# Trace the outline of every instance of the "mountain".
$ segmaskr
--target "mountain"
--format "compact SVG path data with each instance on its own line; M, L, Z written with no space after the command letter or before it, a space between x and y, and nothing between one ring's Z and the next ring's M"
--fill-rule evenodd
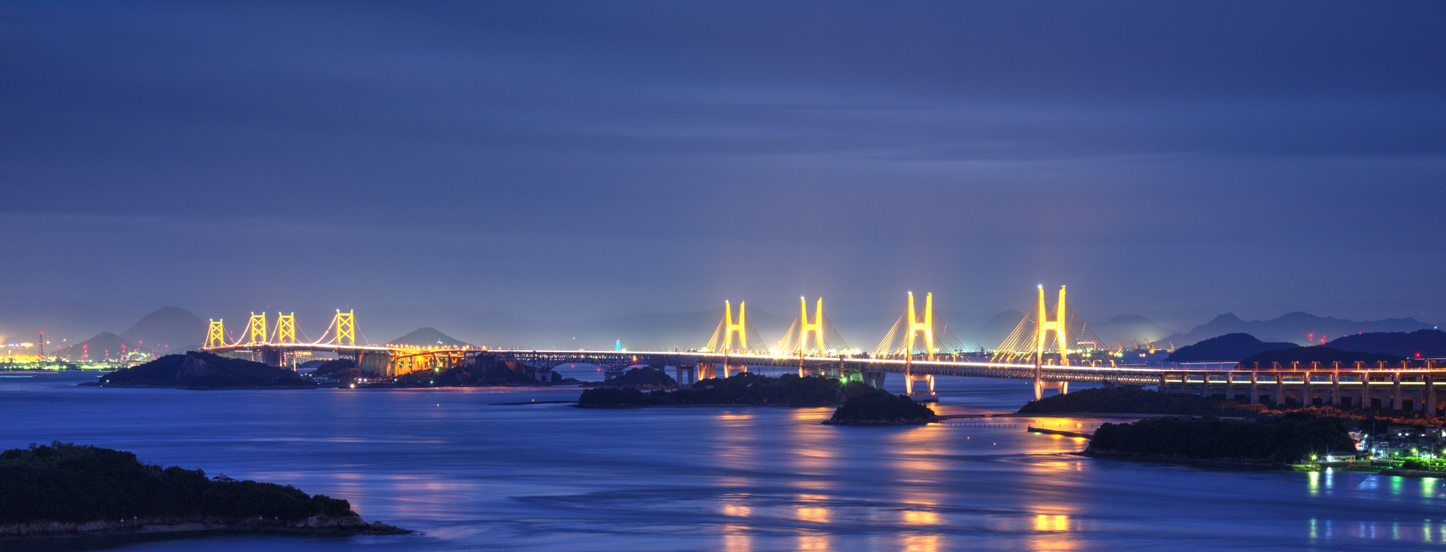
M1308 367L1311 362L1318 362L1323 369L1335 362L1340 362L1343 366L1352 365L1358 361L1372 366L1378 362L1399 363L1403 358L1398 356L1382 353L1370 353L1339 350L1322 346L1313 346L1265 351L1241 360L1242 366L1252 367L1258 364L1261 368L1269 368L1274 363L1280 363L1283 367L1295 362Z
M1410 318L1358 322L1330 317L1320 317L1302 312L1293 312L1271 320L1260 320L1244 321L1232 313L1223 314L1203 325L1198 326L1187 333L1173 335L1167 339L1177 346L1189 345L1211 338L1233 333L1247 333L1264 341L1281 341L1303 344L1312 336L1316 339L1336 335L1345 335L1368 332L1407 332L1432 328L1432 325Z
M207 330L207 323L185 308L168 306L146 315L128 329L120 334L120 338L147 348L180 350L187 346L197 346L204 342Z
M575 345L567 348L609 348L621 339L623 347L633 350L687 350L705 346L724 315L723 308L701 311L661 314L657 313L629 315L595 322L575 330L570 343ZM761 339L768 348L772 349L787 331L793 315L786 319L775 316L757 307L747 308L747 319L758 334L749 336L749 345L753 346L755 340ZM850 341L849 346L871 349L874 343L859 344ZM736 318L738 314L736 307L731 315Z
M1420 330L1410 333L1396 332L1363 333L1355 335L1350 335L1330 341L1328 345L1332 348L1347 351L1385 353L1407 358L1446 358L1446 332L1434 330Z
M453 338L431 327L422 327L394 340L390 341L389 344L398 345L432 346L436 345L449 346L467 346L468 344Z
M1143 316L1137 315L1120 315L1106 321L1088 325L1089 327L1103 342L1101 346L1112 349L1121 344L1132 345L1137 341L1142 347L1153 342L1162 341L1176 332L1168 329Z
M137 346L134 342L130 342L111 332L102 332L92 338L57 351L58 356L71 359L80 359L87 354L89 360L101 360L108 357L114 359L120 358L123 344L126 350L134 350Z
M1204 340L1192 345L1181 347L1164 360L1168 362L1197 362L1238 361L1266 351L1294 348L1299 346L1292 343L1274 342L1263 342L1251 335L1242 333L1234 333Z
M1025 318L1024 313L1014 310L1007 310L992 317L983 324L973 333L973 337L959 336L967 348L972 350L976 343L981 344L987 349L993 349L999 346Z

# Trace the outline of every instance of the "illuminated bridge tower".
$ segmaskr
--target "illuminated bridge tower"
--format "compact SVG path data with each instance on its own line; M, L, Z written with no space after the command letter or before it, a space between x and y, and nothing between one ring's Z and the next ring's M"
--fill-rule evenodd
M257 314L253 312L248 323L248 339L247 343L251 345L258 345L268 343L268 331L265 313Z
M223 320L210 320L204 348L220 347L226 345L224 334Z
M739 315L736 324L732 321L731 302L725 301L725 311L723 317L706 347L707 350L724 353L723 372L722 377L727 378L734 369L744 373L748 370L746 364L734 364L729 361L727 354L734 352L749 353L748 336L750 327L746 318L746 301L740 303ZM701 363L697 365L698 377L702 379L717 377L715 364L707 363ZM735 335L737 339L737 349L735 352Z
M1035 331L1036 335L1034 387L1036 400L1042 399L1044 389L1058 389L1061 394L1067 393L1068 381L1049 382L1043 381L1043 359L1048 341L1048 332L1053 332L1057 343L1060 357L1059 366L1068 366L1068 313L1066 305L1066 286L1061 286L1056 307L1056 315L1054 320L1049 320L1045 300L1045 293L1041 283L1038 287L1038 311Z
M296 337L295 320L294 313L287 315L278 315L275 337L274 343L283 344L294 344L299 342Z
M935 355L933 323L932 292L926 294L924 317L922 321L916 319L916 314L914 296L909 291L906 318L908 325L907 329L906 348L905 378L906 394L914 396L914 382L919 381L927 382L928 395L932 397L935 393L935 379L933 374L914 374L913 367L914 345L919 333L923 334L927 360L934 361Z
M813 332L815 339L817 355L821 356L825 355L824 334L824 325L822 301L821 297L817 300L815 312L814 321L810 323L807 311L805 298L800 296L800 330L798 350L802 352L808 351L807 342L809 333Z
M356 347L356 331L355 326L354 311L350 311L346 313L341 313L338 308L335 316L334 323L336 330L336 345Z

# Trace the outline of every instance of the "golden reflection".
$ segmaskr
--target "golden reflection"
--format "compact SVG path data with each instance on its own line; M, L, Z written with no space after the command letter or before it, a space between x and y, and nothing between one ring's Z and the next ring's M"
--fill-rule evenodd
M1308 491L1310 496L1318 496L1320 491L1320 483L1321 473L1313 471L1308 473Z
M804 551L823 551L832 550L828 535L802 535L798 537L798 543L797 550Z
M829 512L827 508L817 507L806 507L800 506L796 508L797 517L801 521L816 523L829 523Z
M1041 514L1036 516L1035 527L1036 531L1047 531L1052 532L1071 531L1069 515L1053 515Z
M904 535L901 549L908 552L936 552L942 548L942 538L938 535Z
M730 552L751 552L753 549L751 536L746 533L747 527L742 525L730 525L723 525L724 536L723 545L723 550Z
M903 521L909 525L937 525L939 522L939 515L935 512L929 511L907 510L902 512Z

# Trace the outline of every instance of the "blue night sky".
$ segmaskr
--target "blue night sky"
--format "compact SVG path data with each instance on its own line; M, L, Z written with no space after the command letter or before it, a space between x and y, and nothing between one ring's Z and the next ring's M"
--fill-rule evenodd
M60 301L99 296L138 296L179 303L230 302L297 309L366 305L441 306L563 320L645 309L669 312L713 308L726 298L786 314L800 295L827 297L835 318L897 316L904 291L932 291L946 308L983 315L1028 306L1036 283L1070 285L1072 304L1087 317L1276 301L1305 308L1347 302L1375 305L1375 316L1413 316L1441 301L1446 259L1446 2L983 2L331 3L81 3L45 1L0 4L0 294L9 299Z

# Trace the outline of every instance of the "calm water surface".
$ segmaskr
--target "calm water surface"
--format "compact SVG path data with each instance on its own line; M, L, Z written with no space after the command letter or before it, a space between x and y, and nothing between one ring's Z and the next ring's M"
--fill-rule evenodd
M1319 474L1224 469L1082 458L1069 454L1085 447L1078 440L1027 434L1027 423L1091 427L1103 419L969 419L924 427L854 428L819 425L833 409L695 407L627 410L581 410L558 404L501 406L494 403L572 399L577 389L205 391L76 388L94 373L0 377L0 448L60 440L134 451L143 461L284 484L349 500L362 517L420 531L417 535L386 537L223 536L210 538L68 540L45 549L187 550L191 549L348 550L958 550L1399 549L1439 548L1446 540L1446 492L1441 481L1340 472ZM1024 382L953 378L939 384L944 413L1011 412L1030 397Z

